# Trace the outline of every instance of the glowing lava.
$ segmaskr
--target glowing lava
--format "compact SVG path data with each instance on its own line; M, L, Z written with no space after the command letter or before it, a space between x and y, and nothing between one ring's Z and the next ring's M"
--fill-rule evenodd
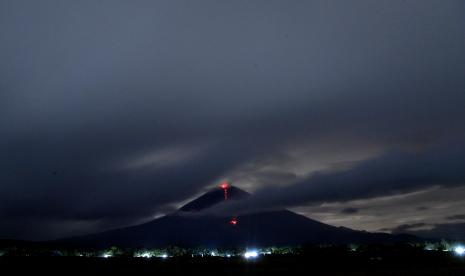
M238 224L238 220L235 218L234 218L230 220L230 224L234 226Z
M228 190L230 187L229 183L225 182L221 184L220 187L221 188L224 190L224 199L227 200L228 198Z

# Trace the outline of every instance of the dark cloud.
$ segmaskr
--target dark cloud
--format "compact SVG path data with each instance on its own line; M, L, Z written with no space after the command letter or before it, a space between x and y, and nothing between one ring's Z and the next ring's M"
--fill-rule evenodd
M321 1L287 3L280 1L136 1L89 1L69 2L46 0L42 1L4 1L0 3L0 169L0 218L2 222L0 237L51 238L78 232L83 233L139 222L171 209L217 181L238 176L252 182L243 186L258 191L257 206L274 207L365 198L414 190L435 185L452 186L464 184L460 161L464 158L465 47L463 1L359 1L332 3Z
M451 240L461 240L465 239L465 223L446 223L442 224L436 224L429 227L431 229L421 230L415 230L408 227L405 229L400 229L403 230L398 233L407 233L415 235L426 238L431 238L436 239L447 238Z
M348 207L349 208L345 208L341 210L341 213L344 214L354 214L359 212L359 209L358 208Z
M460 214L456 215L448 216L445 218L448 220L465 220L465 214Z
M414 223L410 224L403 224L393 228L388 228L380 229L380 231L385 231L397 234L410 234L425 238L435 239L439 239L446 238L453 240L463 240L465 237L464 233L465 227L465 223L439 223L435 224L423 223Z
M423 223L413 223L411 224L403 224L391 229L385 229L383 230L388 230L392 233L398 234L403 233L405 233L409 231L414 231L415 229L427 226L429 226L429 224Z

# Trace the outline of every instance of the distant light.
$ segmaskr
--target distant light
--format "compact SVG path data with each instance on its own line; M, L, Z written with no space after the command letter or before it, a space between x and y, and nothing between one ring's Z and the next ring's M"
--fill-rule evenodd
M165 259L169 256L167 254L162 254L160 257Z
M106 253L102 254L103 259L104 258L107 258L112 257L112 254L108 253Z
M238 224L238 220L235 218L234 218L230 220L230 224L234 226Z
M458 255L463 255L465 252L465 247L461 246L457 246L454 248L454 252Z
M248 251L244 253L244 257L247 259L254 258L258 257L258 252L256 251Z
M229 258L232 256L229 254L227 254L226 257Z
M134 257L143 258L149 258L154 257L154 254L150 251L142 251L140 252L136 252L134 255Z
M212 251L210 253L211 256L215 257L216 256L216 252Z

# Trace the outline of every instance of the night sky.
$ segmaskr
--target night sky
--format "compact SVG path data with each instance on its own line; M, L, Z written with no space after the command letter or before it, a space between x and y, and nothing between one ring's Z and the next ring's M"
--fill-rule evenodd
M140 223L169 212L225 180L256 195L250 199L255 209L288 208L326 223L371 231L408 232L426 235L446 235L465 232L465 2L461 0L312 1L224 0L52 1L0 0L0 238L44 240L89 233ZM238 204L227 208L245 209Z

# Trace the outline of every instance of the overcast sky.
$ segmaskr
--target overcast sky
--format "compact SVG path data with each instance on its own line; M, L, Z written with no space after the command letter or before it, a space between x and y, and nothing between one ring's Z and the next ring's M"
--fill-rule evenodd
M0 221L0 238L52 239L139 223L167 212L224 180L255 194L256 208L289 208L326 223L373 231L465 231L465 58L465 2L460 0L310 1L204 1L118 1L0 0Z

